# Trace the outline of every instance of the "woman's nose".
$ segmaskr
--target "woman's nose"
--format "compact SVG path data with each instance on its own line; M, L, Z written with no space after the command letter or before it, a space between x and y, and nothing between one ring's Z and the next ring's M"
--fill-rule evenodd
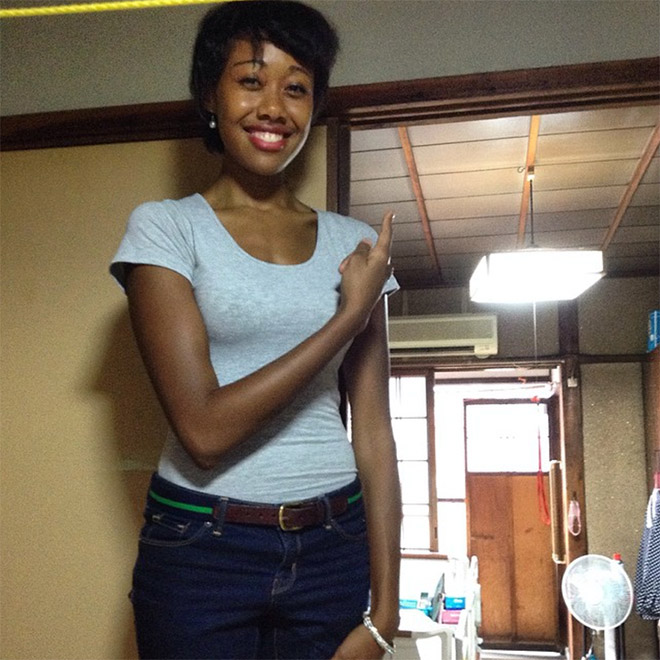
M272 121L284 120L285 109L281 93L277 89L266 87L263 91L258 108L259 118L267 118Z

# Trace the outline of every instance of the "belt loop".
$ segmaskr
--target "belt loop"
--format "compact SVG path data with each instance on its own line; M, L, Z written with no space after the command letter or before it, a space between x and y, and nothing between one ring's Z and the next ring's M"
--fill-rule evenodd
M222 535L228 502L228 497L221 497L216 502L213 508L213 518L216 520L213 531L213 535L218 536Z
M324 495L321 499L324 509L325 513L324 520L324 526L327 530L331 527L332 513L332 509L330 499L328 495Z

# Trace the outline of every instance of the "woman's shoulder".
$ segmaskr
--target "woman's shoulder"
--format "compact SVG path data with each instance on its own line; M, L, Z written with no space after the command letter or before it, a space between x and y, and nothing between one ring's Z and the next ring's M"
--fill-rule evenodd
M203 198L196 193L185 197L177 199L168 198L160 200L146 201L139 204L132 212L132 216L148 218L155 218L164 216L168 216L173 219L186 217L191 213L199 212L203 206Z
M204 198L197 193L180 199L166 199L155 201L147 201L140 204L130 213L127 231L152 234L162 232L180 234L190 238L195 234L205 230L205 221L208 211Z

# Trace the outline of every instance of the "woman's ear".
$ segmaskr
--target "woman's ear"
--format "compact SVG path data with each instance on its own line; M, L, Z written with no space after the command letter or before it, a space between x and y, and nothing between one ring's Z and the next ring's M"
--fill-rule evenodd
M205 100L203 106L204 116L208 124L211 129L215 129L217 126L217 115L215 109L215 103L209 100Z
M217 104L212 91L207 91L202 100L202 106L203 110L207 116L214 115L216 114L216 108Z

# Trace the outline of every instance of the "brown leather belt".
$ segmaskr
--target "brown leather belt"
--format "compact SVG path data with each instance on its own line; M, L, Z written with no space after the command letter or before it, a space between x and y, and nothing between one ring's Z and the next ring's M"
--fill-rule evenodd
M204 515L210 515L217 519L222 517L225 522L279 527L286 532L324 524L327 518L337 516L347 511L349 505L358 500L362 495L361 491L352 495L336 495L328 498L330 512L326 511L325 498L286 503L278 505L244 503L229 500L224 498L214 499L212 506L171 499L158 493L152 488L149 492L150 497L160 503L176 509L180 509Z
M330 516L327 516L325 504L322 500L286 503L281 505L256 505L228 502L225 512L224 521L233 523L276 526L285 531L293 531L323 524L327 517L332 517L343 514L348 509L349 499L345 494L329 498L330 510Z

